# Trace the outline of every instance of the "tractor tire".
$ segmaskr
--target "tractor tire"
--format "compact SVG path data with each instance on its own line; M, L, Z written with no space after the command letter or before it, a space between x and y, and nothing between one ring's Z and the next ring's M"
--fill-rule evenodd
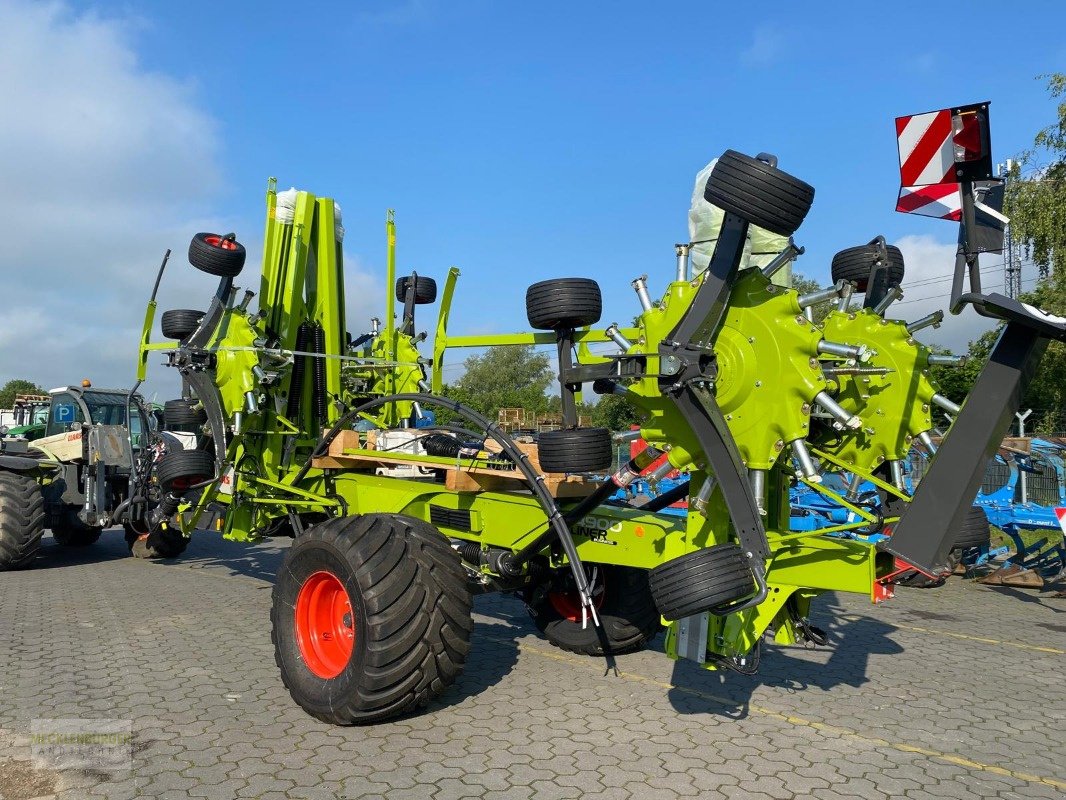
M202 450L176 450L166 454L155 467L156 478L164 492L174 490L181 491L192 485L210 479L215 473L215 462L212 454Z
M150 539L137 533L132 529L126 528L126 539L129 550L132 557L146 560L167 559L173 559L179 556L186 550L190 540L177 531L169 529L158 532L154 538L154 543L150 544Z
M415 294L415 305L432 304L437 298L437 286L435 280L429 277L417 276L414 284ZM396 299L400 302L405 302L407 290L411 283L411 276L398 278L395 288Z
M38 483L32 478L14 472L0 471L0 571L22 569L31 566L38 553L46 516L43 497Z
M989 546L991 539L991 527L984 509L978 506L971 506L955 538L952 548L953 552L972 548Z
M271 617L275 657L284 684L299 706L321 721L339 725L366 724L393 718L413 710L440 694L458 678L466 661L472 629L472 600L460 558L437 529L423 521L395 514L371 514L333 519L310 528L287 550L274 587Z
M722 607L753 594L755 583L751 570L741 548L732 542L699 550L671 560L652 569L649 574L650 589L661 615L666 619L672 621Z
M180 341L184 340L196 330L205 312L197 310L185 309L173 309L163 312L161 318L161 330L164 337Z
M235 277L240 274L245 262L246 256L245 248L230 235L224 236L218 234L202 232L195 235L190 242L188 257L190 264L197 269L206 273L221 277Z
M831 266L832 281L847 280L856 284L856 291L862 293L867 291L871 268L880 255L880 249L875 245L863 245L863 246L848 248L837 253L833 258ZM893 245L887 245L889 286L898 286L902 281L905 273L903 257L899 248Z
M546 432L539 435L538 443L538 460L542 471L548 473L566 473L599 472L607 470L612 466L614 454L611 433L607 428L577 428Z
M562 278L538 282L528 287L526 294L527 319L532 327L539 330L570 330L597 323L602 315L602 295L597 282L591 279L579 278Z
M96 543L102 534L103 526L89 526L78 517L76 507L64 507L54 522L51 529L53 538L57 544L63 547L84 547Z
M183 399L167 400L164 405L164 423L166 430L186 426L200 426L206 422L206 411L202 408L192 408L192 402Z
M647 570L626 567L598 565L598 575L594 589L594 599L602 627L597 629L592 623L582 628L581 609L569 570L562 577L564 584L556 588L545 585L530 592L527 607L535 625L550 643L563 650L590 656L619 655L640 650L661 630L660 614L650 593Z
M732 150L728 150L717 160L706 185L704 195L705 200L762 228L783 236L789 236L799 228L813 203L815 189L808 184L764 162Z

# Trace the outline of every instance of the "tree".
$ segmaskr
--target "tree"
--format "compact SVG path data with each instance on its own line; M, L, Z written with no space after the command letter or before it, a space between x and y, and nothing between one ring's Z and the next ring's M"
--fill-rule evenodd
M19 394L29 394L42 395L47 394L46 390L31 381L24 379L11 379L0 388L0 408L5 409L9 409L13 407L15 397Z
M625 396L613 395L603 395L592 409L592 426L606 428L612 431L621 431L628 430L631 425L639 423L643 416L640 412Z
M1007 185L1005 212L1011 220L1011 231L1014 238L1022 242L1027 254L1045 271L1050 270L1052 279L1060 289L1066 288L1066 100L1057 104L1057 121L1039 131L1034 138L1034 146L1019 155ZM1051 98L1066 96L1066 74L1056 74L1038 76L1046 80Z
M548 356L537 352L530 346L497 346L488 348L483 354L471 356L464 362L466 373L446 391L446 396L469 406L492 419L497 419L499 408L520 407L538 414L547 408L548 400L545 393L554 378Z

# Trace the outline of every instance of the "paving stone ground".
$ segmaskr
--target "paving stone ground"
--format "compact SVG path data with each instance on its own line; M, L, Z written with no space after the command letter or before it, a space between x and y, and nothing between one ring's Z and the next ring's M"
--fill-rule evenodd
M88 550L59 550L48 537L37 569L0 575L0 798L306 798L641 798L1066 798L1066 601L1028 590L992 589L956 578L940 591L901 591L894 601L876 608L858 596L833 595L818 599L813 619L833 635L832 649L768 648L758 677L709 673L663 656L661 636L652 650L617 659L620 674L606 673L604 662L558 651L538 637L518 600L496 597L478 599L472 654L461 681L424 712L400 721L364 728L332 728L305 715L288 697L275 668L268 621L271 584L287 539L247 547L200 534L180 562L148 563L127 558L121 531L111 531ZM132 719L133 769L116 772L39 770L30 759L29 735L33 719Z

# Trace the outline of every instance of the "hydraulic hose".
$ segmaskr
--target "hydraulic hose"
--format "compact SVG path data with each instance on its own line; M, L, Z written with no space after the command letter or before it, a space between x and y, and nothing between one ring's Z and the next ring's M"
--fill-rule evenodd
M309 472L313 459L325 455L331 443L359 414L380 406L395 402L414 402L448 409L484 430L514 462L517 469L522 473L536 498L548 517L548 521L568 559L582 605L583 613L587 610L595 625L600 625L591 594L591 588L568 526L554 499L545 486L544 477L533 468L528 457L498 425L477 412L457 402L429 394L415 393L400 393L370 400L348 411L326 434L293 479L292 484L299 482Z

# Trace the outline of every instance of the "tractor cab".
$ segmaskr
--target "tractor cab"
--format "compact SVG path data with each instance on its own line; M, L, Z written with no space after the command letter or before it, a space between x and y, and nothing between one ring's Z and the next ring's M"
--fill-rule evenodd
M66 386L51 390L45 425L44 436L50 438L73 432L81 432L83 425L125 427L127 420L126 405L129 401L129 414L130 438L133 449L139 449L143 432L151 427L151 421L146 414L140 397L136 396L131 400L126 390L98 389L88 386Z

